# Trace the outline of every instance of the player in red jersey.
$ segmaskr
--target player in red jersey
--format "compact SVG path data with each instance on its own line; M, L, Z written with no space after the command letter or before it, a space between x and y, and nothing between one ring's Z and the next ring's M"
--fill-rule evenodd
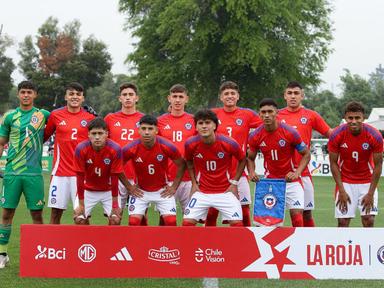
M120 93L118 100L121 102L121 110L117 112L108 114L105 118L109 132L109 138L119 144L121 148L130 143L139 137L138 130L138 124L140 119L144 114L136 110L136 104L139 99L137 86L132 83L124 83L119 87ZM119 202L122 213L126 205L128 197L128 193L124 185L119 180ZM125 174L128 180L133 184L135 179L135 175L132 162L128 161L124 167Z
M47 140L55 132L54 153L52 175L49 191L48 206L52 208L51 213L50 224L59 224L64 210L66 210L68 202L72 200L73 209L75 209L78 201L76 197L76 173L74 169L73 157L76 146L81 142L88 139L88 133L87 124L96 117L81 108L84 101L84 90L81 84L74 82L67 85L65 96L66 106L55 110L51 112L47 125L44 131L44 139Z
M140 138L123 147L123 156L124 162L132 159L137 179L137 185L133 186L127 181L123 181L131 195L129 202L129 225L135 226L140 225L142 219L150 203L155 204L163 219L165 226L176 226L176 205L174 195L180 183L185 170L185 162L180 153L174 144L162 137L155 135L158 133L157 120L154 116L146 115L139 120L139 130ZM172 185L167 185L168 160L172 160L177 167L177 172Z
M187 89L181 84L175 84L170 89L170 93L168 96L168 100L170 104L170 112L158 117L158 125L159 135L171 141L175 145L182 155L184 155L184 146L186 139L196 134L193 115L185 112L185 106L188 102L189 98ZM192 185L188 172L186 171L178 188L175 195L175 199L179 202L183 211L188 203L190 190ZM169 181L173 181L176 175L177 167L172 161L169 161Z
M288 182L286 186L286 205L290 212L292 226L297 227L303 227L304 192L300 180L300 175L307 165L310 159L310 152L297 131L293 128L283 123L277 122L277 105L275 101L267 98L262 100L259 105L260 109L259 114L262 119L264 124L249 135L248 168L250 179L255 182L259 179L255 172L255 158L259 149L264 156L265 178L285 179ZM303 156L295 170L294 163L295 150Z
M238 143L231 138L215 132L219 125L217 116L212 110L201 110L195 114L194 119L198 135L192 137L187 140L185 144L185 156L189 173L192 181L191 198L184 212L183 226L194 226L199 220L205 220L209 208L212 207L218 210L222 213L223 219L229 222L231 226L243 226L242 221L242 212L237 190L238 182L243 172L245 166L246 160L245 154L240 147ZM232 161L232 157L237 158L237 164L236 173L231 179L229 171Z
M286 87L284 94L284 98L287 104L287 107L279 110L278 119L282 122L294 127L299 133L305 144L309 147L311 146L312 131L315 130L324 136L328 138L331 132L330 128L323 118L316 112L302 106L302 101L304 97L304 92L302 86L297 81L291 81ZM301 176L304 192L304 210L303 215L305 227L314 227L315 223L312 215L312 211L315 207L314 198L314 188L311 175L307 166ZM302 156L297 151L295 154L295 166L297 167L300 162Z
M89 224L88 220L91 215L91 211L98 203L102 203L105 215L108 216L110 225L120 225L120 209L118 203L118 184L119 174L123 174L123 170L121 152L121 148L117 143L107 138L108 134L107 126L105 122L102 118L98 117L91 121L88 126L89 134L89 139L82 142L76 147L75 154L75 168L77 180L77 189L79 200L79 205L76 209L74 219L76 224Z
M215 108L211 110L216 113L220 124L217 129L217 132L231 137L237 141L243 151L246 152L249 133L251 128L256 128L262 124L262 121L256 112L250 109L238 107L237 103L240 97L238 85L230 80L222 83L219 89L219 93L220 99L223 104L223 108ZM243 215L243 222L244 226L251 226L249 203L251 205L251 194L247 176L244 172L239 181L238 189ZM209 210L206 223L207 226L216 226L218 211L214 209ZM237 160L233 158L230 174L234 176L236 172Z
M348 227L351 219L355 217L355 212L357 208L360 210L361 220L364 227L374 227L374 219L378 212L378 197L377 187L380 177L382 169L383 154L383 140L382 136L378 130L371 126L363 123L365 114L363 104L353 101L346 104L344 116L347 123L341 125L334 129L330 137L328 145L328 150L330 154L330 161L331 171L337 186L335 216L338 220L338 227Z

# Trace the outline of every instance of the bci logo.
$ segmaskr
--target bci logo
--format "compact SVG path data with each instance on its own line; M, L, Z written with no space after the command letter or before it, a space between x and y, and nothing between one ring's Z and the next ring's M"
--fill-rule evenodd
M60 260L65 260L66 258L66 250L65 248L61 249L52 248L48 247L44 247L44 246L39 245L35 248L37 248L38 252L35 257L35 260L42 259L47 259L51 260L55 259Z

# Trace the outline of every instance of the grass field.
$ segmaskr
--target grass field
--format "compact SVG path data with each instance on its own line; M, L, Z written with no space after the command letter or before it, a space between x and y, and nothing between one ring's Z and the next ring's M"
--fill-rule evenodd
M162 287L202 287L202 279L51 279L19 278L19 245L20 233L19 226L23 223L32 223L23 198L15 214L11 239L9 246L9 253L11 260L11 265L0 271L0 288L17 287L81 287L87 285L93 287ZM278 287L352 287L382 287L382 281L368 281L326 280L298 281L294 280L284 281L279 280L239 279L219 279L219 283L220 287L263 287L267 286ZM334 183L331 177L315 177L314 180L316 195L316 208L314 215L317 226L326 227L333 227L337 224L334 218L334 208L333 199ZM106 223L106 219L102 216L102 211L99 206L93 213L92 224L98 225L102 225ZM158 223L158 216L150 209L149 218L149 225L155 225ZM72 224L72 212L68 211L63 216L62 223L67 224ZM376 227L384 227L384 217L380 214L376 220ZM46 223L49 222L50 209L44 209L44 219ZM351 226L361 226L360 221L356 217ZM44 175L46 187L48 190L49 175ZM123 223L127 224L127 214L125 210L125 215ZM379 210L383 211L384 207L382 200ZM285 225L290 225L289 220Z

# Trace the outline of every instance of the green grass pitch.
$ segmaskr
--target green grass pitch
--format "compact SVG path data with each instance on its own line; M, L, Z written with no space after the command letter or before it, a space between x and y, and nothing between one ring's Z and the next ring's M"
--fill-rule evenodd
M9 250L11 265L0 271L0 287L4 288L13 287L53 287L57 288L62 287L78 287L89 286L93 288L100 287L162 287L202 287L202 279L51 279L19 278L19 245L20 233L19 226L23 223L32 223L23 198L15 214ZM243 279L219 279L219 287L263 287L267 286L276 287L343 287L382 287L382 281L362 280L316 280L308 281L291 280L287 281L277 280ZM336 222L333 216L334 212L333 199L334 183L332 177L314 177L316 204L316 209L314 215L317 226L326 227L334 227ZM99 225L106 224L106 219L102 216L102 211L99 206L93 213L92 224ZM68 210L63 216L62 223L68 224L72 224L72 212ZM158 216L150 209L149 218L149 225L155 225L158 223ZM376 227L384 227L384 217L380 213L376 220ZM44 218L45 224L49 222L50 209L44 209ZM46 191L47 191L49 186L49 174L44 174ZM352 221L352 226L360 227L360 220L357 218ZM379 206L379 211L384 211L384 203L382 200ZM123 225L127 225L127 213L125 210ZM287 221L286 225L290 225L288 216Z

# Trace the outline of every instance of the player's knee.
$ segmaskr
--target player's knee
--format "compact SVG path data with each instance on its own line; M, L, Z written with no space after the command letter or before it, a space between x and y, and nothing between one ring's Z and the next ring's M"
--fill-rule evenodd
M174 215L163 215L162 217L164 222L164 226L176 226L176 216Z
M242 221L231 221L229 222L231 227L242 227L244 226Z
M291 218L292 226L295 227L303 227L304 223L303 222L303 217L302 213L293 213L291 214Z
M219 212L217 209L211 207L208 211L205 223L205 226L216 226L217 224L217 220Z
M140 226L141 220L141 218L137 217L130 216L129 219L129 226Z
M183 219L182 226L194 226L196 225L196 221L195 221L192 219Z
M34 224L41 224L43 223L42 210L31 210L30 212L32 220Z
M368 215L370 216L363 216L362 219L362 223L363 227L373 227L374 225L374 216L372 215Z

